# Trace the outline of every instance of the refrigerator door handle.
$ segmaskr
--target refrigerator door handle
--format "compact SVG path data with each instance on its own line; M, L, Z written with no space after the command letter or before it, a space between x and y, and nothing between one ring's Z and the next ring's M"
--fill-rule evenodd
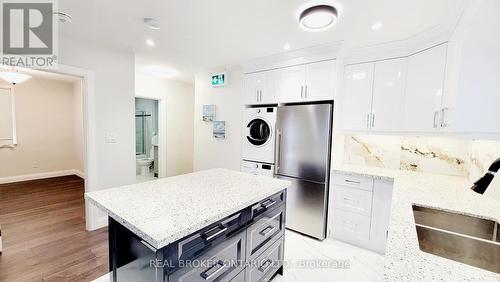
M276 144L275 167L275 173L278 174L280 169L281 157L281 148L282 134L281 130L277 129L276 130Z

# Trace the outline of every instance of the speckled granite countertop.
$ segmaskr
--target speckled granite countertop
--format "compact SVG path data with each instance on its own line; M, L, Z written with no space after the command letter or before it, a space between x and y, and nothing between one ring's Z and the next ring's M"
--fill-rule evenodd
M213 169L141 183L87 193L85 197L88 201L103 210L111 217L121 223L156 248L161 248L181 238L205 227L219 220L289 187L289 182L271 178L262 177L225 169Z
M469 189L473 184L466 178L374 168L349 166L334 167L333 172L352 174L364 176L373 176L380 179L394 179L394 189L393 194L387 246L385 257L384 272L383 280L388 281L500 281L500 274L487 271L420 251L415 226L412 208L413 204L476 216L500 222L500 202L475 193Z

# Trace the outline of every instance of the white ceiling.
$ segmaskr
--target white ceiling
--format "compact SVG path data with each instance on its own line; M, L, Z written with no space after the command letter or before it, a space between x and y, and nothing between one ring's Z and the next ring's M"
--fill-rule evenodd
M310 1L295 0L110 0L59 0L59 10L72 14L73 22L60 27L63 36L82 37L86 40L113 47L135 52L140 59L140 65L154 64L165 65L180 71L179 80L193 81L193 73L216 67L233 65L255 58L283 52L284 43L290 43L292 50L334 41L344 41L344 45L356 47L403 39L429 28L455 21L460 14L465 0L354 0L320 1L333 3L342 10L338 24L325 32L311 33L303 31L297 23L296 15L299 8ZM153 17L161 22L161 30L149 30L142 22L143 17ZM371 25L376 21L381 21L384 26L378 31L371 30ZM144 44L146 39L154 39L156 47L149 47Z

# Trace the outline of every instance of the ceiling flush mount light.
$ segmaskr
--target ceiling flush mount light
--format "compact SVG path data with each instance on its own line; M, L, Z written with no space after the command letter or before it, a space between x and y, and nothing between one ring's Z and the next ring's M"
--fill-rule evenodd
M328 5L316 5L305 9L301 12L299 16L299 20L300 26L304 29L308 31L322 31L327 29L333 26L337 22L338 16L338 11L335 7Z
M149 28L154 30L158 30L160 29L160 25L159 21L153 18L144 18L143 21L145 25Z
M153 47L155 46L155 42L153 40L149 39L148 38L145 42L147 46Z
M381 29L382 27L382 23L379 21L378 21L374 23L373 24L371 27L372 30L376 31Z
M16 70L13 68L9 69L11 70L4 71L0 71L0 78L11 84L15 85L19 83L21 83L31 78L31 76L26 74L20 73Z
M287 51L291 49L291 45L289 43L285 43L287 44L284 44L283 49L285 51Z

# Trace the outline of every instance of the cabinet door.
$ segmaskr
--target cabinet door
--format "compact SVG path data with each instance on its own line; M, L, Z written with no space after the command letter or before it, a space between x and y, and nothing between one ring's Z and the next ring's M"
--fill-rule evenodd
M333 100L335 91L336 79L336 63L333 59L328 61L326 61L309 64L306 65L306 87L304 95L306 100L310 101L329 100Z
M391 182L380 180L375 180L374 185L374 189L372 209L372 220L370 234L370 240L372 243L372 249L380 253L385 253L386 242L388 233L388 229L390 218L391 205L392 201L393 182Z
M373 79L374 69L374 63L365 63L363 64L350 65L345 67L344 80L344 90L341 108L342 108L342 126L344 130L353 131L369 130L369 125L372 102Z
M408 65L404 114L405 112L404 123L405 131L416 132L432 132L439 128L440 113L442 101L443 90L445 71L447 46L444 44L429 49L408 57Z
M403 120L404 114L403 110L406 78L407 58L401 59L397 59L381 61L375 63L375 67L373 89L372 116L371 124L372 130L381 131L403 131Z
M263 84L260 90L261 90L259 98L259 104L278 104L279 80L279 72L275 70L271 71L266 71L262 73L263 77Z
M301 65L285 68L280 70L279 89L279 101L282 103L299 102L304 99L305 73L305 65Z
M258 103L259 102L259 98L260 90L263 86L263 77L262 73L253 73L251 74L246 74L245 77L245 104L249 105L253 105Z

